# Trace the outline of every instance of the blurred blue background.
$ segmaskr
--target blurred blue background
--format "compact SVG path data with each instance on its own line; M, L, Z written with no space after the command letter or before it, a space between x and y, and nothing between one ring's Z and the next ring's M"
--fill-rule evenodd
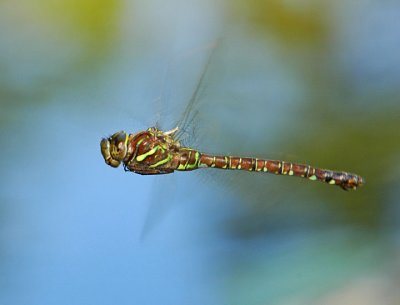
M32 1L1 1L0 8L0 122L1 126L0 241L0 304L244 304L248 305L271 304L400 304L400 250L400 161L400 3L396 1L351 1L323 2L315 0L269 1L252 0L216 1L149 0L125 1L86 0ZM100 139L122 129L133 133L159 123L166 129L174 127L181 117L216 41L218 45L208 67L200 97L191 110L198 114L193 122L192 145L202 151L280 159L358 173L366 178L367 184L356 192L346 192L325 184L287 177L207 170L156 177L144 177L106 166L100 152Z

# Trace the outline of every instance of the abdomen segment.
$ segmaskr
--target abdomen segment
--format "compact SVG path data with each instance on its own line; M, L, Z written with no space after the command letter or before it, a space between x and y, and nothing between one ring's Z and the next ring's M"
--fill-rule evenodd
M205 167L235 170L241 170L259 172L265 172L282 175L294 176L306 178L315 181L321 181L333 185L337 185L346 190L351 189L355 189L365 183L363 178L355 174L345 172L316 168L309 165L299 164L284 161L253 158L246 157L224 156L220 156L198 153L197 157L192 159L193 163L187 163L192 165L190 169ZM181 170L186 170L182 168Z

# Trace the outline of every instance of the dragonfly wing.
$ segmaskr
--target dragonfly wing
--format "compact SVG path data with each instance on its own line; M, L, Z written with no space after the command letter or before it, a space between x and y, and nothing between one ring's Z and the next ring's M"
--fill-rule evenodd
M200 75L188 102L185 103L184 111L179 110L174 113L182 113L177 121L172 118L171 109L166 109L172 106L168 105L164 99L170 97L165 96L165 88L176 88L175 84L166 85L167 81L170 82L174 79L169 77L169 70L172 66L173 60L169 63L165 73L165 80L163 85L161 97L157 100L159 111L157 114L157 120L156 127L164 131L178 127L178 131L175 134L175 138L179 140L185 146L189 146L199 139L200 132L198 132L199 121L199 102L207 84L207 75L215 54L218 47L218 41L204 47L197 49L195 53L199 53L203 52L201 59L206 54L205 64L201 64L202 68ZM145 239L165 218L175 205L175 201L172 194L177 193L172 189L176 189L175 176L168 176L168 180L161 177L157 177L154 188L158 190L156 191L151 199L146 218L141 233L141 240ZM137 168L128 169L140 174L165 174L169 172L153 172L155 173L144 172ZM193 67L199 66L198 54L194 55L192 51L189 59L194 60ZM193 65L187 63L187 56L184 58L180 57L182 69ZM175 122L175 124L164 124L164 122Z
M217 42L209 46L209 53L205 64L201 72L200 77L192 94L180 118L176 124L179 129L176 135L178 139L179 139L184 143L190 139L195 139L199 136L197 132L198 121L199 117L199 101L206 90L208 76L210 67L212 63L219 46L219 40Z
M176 183L176 178L174 175L170 175L166 180L164 176L157 177L154 182L152 189L158 191L152 193L149 199L149 204L147 209L147 213L144 221L140 235L140 240L145 240L151 233L154 230L158 227L171 211L175 205Z

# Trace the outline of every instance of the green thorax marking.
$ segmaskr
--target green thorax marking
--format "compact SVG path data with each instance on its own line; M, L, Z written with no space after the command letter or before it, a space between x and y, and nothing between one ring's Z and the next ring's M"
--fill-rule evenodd
M162 149L162 147L158 145L156 146L150 150L148 151L143 154L137 156L136 159L139 162L143 161L145 158L156 153L159 149Z
M166 163L167 163L172 160L172 154L169 153L166 158L163 159L156 163L149 166L151 168L157 168L157 167Z

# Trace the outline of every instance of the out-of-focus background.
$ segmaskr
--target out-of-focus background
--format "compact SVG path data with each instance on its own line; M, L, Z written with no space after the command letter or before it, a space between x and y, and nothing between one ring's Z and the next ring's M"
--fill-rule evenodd
M400 3L396 1L340 1L296 0L286 1L140 0L136 1L70 0L8 1L0 2L0 122L1 126L0 237L0 304L193 304L281 305L308 304L400 304L400 206ZM133 133L158 123L165 128L172 128L179 122L206 65L207 69L198 100L190 108L191 119L186 134L193 138L184 140L203 151L280 159L358 173L366 178L367 184L357 191L345 192L336 187L297 178L210 170L153 177L136 175L106 166L99 150L100 139L122 129Z

